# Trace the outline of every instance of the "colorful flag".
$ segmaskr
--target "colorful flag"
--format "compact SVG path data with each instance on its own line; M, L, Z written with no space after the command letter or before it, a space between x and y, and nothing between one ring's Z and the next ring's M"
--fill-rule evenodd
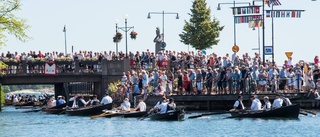
M286 17L290 17L290 13L292 13L290 11L286 11Z
M269 18L270 18L270 11L266 11L266 17Z
M281 17L285 17L285 11L281 11Z
M291 12L291 17L294 18L296 17L296 11L291 11L292 13Z
M301 11L297 11L297 16L295 17L300 18L301 16Z
M265 0L265 4L267 4L270 8L270 5L276 6L280 6L281 4L282 3L278 0Z

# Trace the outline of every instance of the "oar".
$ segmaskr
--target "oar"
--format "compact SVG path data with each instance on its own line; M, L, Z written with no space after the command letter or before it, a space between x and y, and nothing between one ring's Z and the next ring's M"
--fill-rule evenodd
M298 113L306 116L308 115L309 114L303 111L301 111Z
M109 112L105 112L103 113L98 115L94 115L90 117L92 119L106 116L110 113Z
M312 111L310 110L300 109L300 112L303 111L307 113L309 113L313 115L317 115L317 112Z
M148 112L148 113L140 118L139 119L139 120L143 120L149 116L150 114L150 112Z
M189 116L188 118L193 119L191 118L196 118L204 116L212 115L216 115L223 114L230 113L230 111L226 111L224 112L217 112L205 113L193 116Z

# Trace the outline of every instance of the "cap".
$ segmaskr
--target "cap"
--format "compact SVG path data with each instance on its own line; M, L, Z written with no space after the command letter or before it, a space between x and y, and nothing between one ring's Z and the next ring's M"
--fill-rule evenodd
M266 96L263 98L269 100L269 98L270 97Z
M238 99L242 98L242 95L240 95L239 94Z

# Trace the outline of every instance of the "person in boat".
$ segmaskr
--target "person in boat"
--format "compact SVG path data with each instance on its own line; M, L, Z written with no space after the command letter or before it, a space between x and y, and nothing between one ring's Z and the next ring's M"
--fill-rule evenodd
M264 105L262 109L265 110L270 110L271 108L271 104L269 100L269 98L270 97L266 96L262 99L264 100Z
M283 94L281 94L281 98L283 101L283 105L281 106L288 106L292 105L292 104L289 98L285 97L285 95Z
M139 104L137 106L134 110L137 111L138 109L141 113L142 112L146 111L146 104L141 97L139 100Z
M160 105L165 102L166 102L166 98L167 97L163 96L161 101L158 101L154 107L155 108L152 108L149 112L150 114L150 112L154 113L158 113L160 110Z
M130 103L128 98L125 98L124 100L118 108L119 109L122 111L130 111L131 104Z
M51 102L50 100L51 104L51 107L55 107L56 105L57 100L56 100L54 96L52 97L51 98Z
M59 97L58 95L58 101L56 101L56 105L58 106L59 105L65 104L66 102L64 98L62 98L64 97L60 95Z
M104 97L102 98L101 103L102 105L106 105L112 103L113 103L113 99L109 96L108 92L106 92Z
M169 100L165 100L167 101L163 101L159 106L159 113L162 114L167 113L168 104Z
M101 100L97 99L97 95L94 95L91 101L90 102L90 106L92 106L100 104L100 101Z
M68 107L72 107L71 108L76 106L75 104L74 106L75 102L75 101L79 95L77 93L75 96L70 98L68 101Z
M250 106L251 110L261 110L261 108L262 104L261 104L260 100L259 100L257 95L252 95L250 98L251 102L252 100L251 108Z
M90 100L86 102L87 101L85 101L83 96L79 96L76 101L77 105L76 108L85 107L90 103Z
M243 104L243 97L240 95L239 95L237 100L235 102L233 106L233 109L236 110L244 110L245 108Z
M276 109L282 107L283 101L280 97L280 96L281 95L277 94L274 101L273 100L272 109Z
M176 109L176 103L175 105L174 100L175 99L171 98L170 97L167 109L167 112L174 112Z

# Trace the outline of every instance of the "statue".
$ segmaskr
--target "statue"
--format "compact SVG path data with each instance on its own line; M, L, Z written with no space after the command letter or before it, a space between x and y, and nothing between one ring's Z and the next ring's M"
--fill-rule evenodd
M162 50L161 47L163 47L163 42L164 44L163 39L163 34L160 34L160 30L159 27L156 27L156 36L153 41L155 42L155 54L159 53L158 52Z

